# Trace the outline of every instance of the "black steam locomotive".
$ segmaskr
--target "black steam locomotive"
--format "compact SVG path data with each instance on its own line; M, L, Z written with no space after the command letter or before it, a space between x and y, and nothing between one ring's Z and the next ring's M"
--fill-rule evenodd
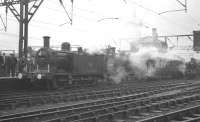
M200 75L200 65L195 60L191 60L190 62L185 65L185 63L179 60L174 60L154 59L150 59L146 61L146 71L141 71L137 66L133 66L130 61L127 54L116 55L115 48L108 48L105 53L101 54L89 54L83 51L84 50L80 47L77 48L77 51L72 51L71 46L67 41L61 45L61 50L55 50L50 47L50 37L45 36L44 39L44 47L39 49L34 55L34 63L26 62L25 70L17 75L19 79L26 79L30 80L32 84L37 85L37 87L42 87L42 88L46 87L50 89L55 88L59 88L65 86L79 85L95 83L106 80L120 82L124 79L127 80L132 80L151 79L155 80L156 79L164 79L183 78L185 77L189 79ZM153 74L151 73L153 70Z
M77 51L71 51L71 47L69 43L67 42L63 43L61 46L61 50L55 50L51 49L49 45L50 41L50 37L46 36L42 38L44 38L44 47L39 49L36 53L34 59L35 59L34 64L30 69L30 65L28 70L18 74L18 78L21 79L28 79L34 84L35 84L49 88L57 88L61 86L71 85L78 84L84 84L89 82L94 83L101 81L104 77L106 72L106 59L105 55L101 54L90 54L84 53L81 47L79 47Z

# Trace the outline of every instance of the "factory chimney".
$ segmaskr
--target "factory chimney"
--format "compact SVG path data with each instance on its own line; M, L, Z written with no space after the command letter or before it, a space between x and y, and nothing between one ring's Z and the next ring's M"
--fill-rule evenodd
M50 37L48 36L43 36L44 46L44 48L50 48Z

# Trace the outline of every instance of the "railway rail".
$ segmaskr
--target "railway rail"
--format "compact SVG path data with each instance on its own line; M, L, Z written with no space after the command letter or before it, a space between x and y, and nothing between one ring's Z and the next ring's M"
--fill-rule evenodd
M140 122L170 122L168 121L175 122L199 122L200 120L200 105L195 105L197 106L194 106L183 109L171 112L168 113L164 115L160 115L153 117L149 118L139 121Z
M140 106L141 107L145 105L145 104L156 103L156 102L168 99L169 102L169 100L173 100L179 96L185 96L189 97L194 100L199 99L200 97L196 96L191 96L191 95L196 93L200 93L200 89L199 91L200 86L196 84L192 84L194 85L178 86L164 89L162 88L155 90L153 90L148 93L141 93L132 95L128 95L106 99L99 100L91 102L85 103L80 104L72 106L66 106L57 108L49 109L38 111L27 113L17 114L6 116L1 116L0 118L0 122L21 121L19 122L23 121L25 122L30 120L30 118L34 120L35 121L39 121L39 118L46 117L56 117L58 118L57 119L48 120L48 122L54 122L67 121L65 122L74 121L83 121L85 118L85 121L93 121L96 116L102 115L106 113L110 116L110 113L107 112L111 110L118 112L120 109L125 111L127 108L136 107ZM174 93L168 93L168 91L173 90L177 90L180 89L184 90L184 92L180 90ZM59 118L57 117L62 115L62 117L64 114L64 116L68 115L68 117L63 117ZM162 94L159 92L166 92L169 94Z
M58 117L50 120L42 121L45 122L112 122L141 122L165 122L165 121L158 120L159 121L152 120L154 121L149 121L149 119L143 120L146 117L153 116L161 114L164 117L167 112L172 111L175 109L181 109L184 107L189 107L199 105L200 101L200 94L191 95L195 93L193 92L189 95L179 96L176 95L178 94L160 96L158 97L154 97L151 99L144 100L137 102L132 102L119 105L110 106L106 108L105 107L100 109L84 112L66 117ZM169 122L170 121L166 121L167 122Z
M125 94L129 94L143 92L146 90L147 91L154 89L156 86L149 86L145 88L142 86L138 88L137 86L132 86L128 85L130 86L126 86L113 89L109 90L99 90L95 91L94 89L92 92L92 90L84 92L76 91L72 92L66 91L57 92L41 94L40 95L36 94L35 96L30 95L25 95L13 97L6 99L0 99L0 106L1 110L5 110L14 109L26 106L27 107L38 105L42 105L46 104L63 102L78 101L83 100L103 98L108 97L119 96ZM158 84L159 87L164 88L164 87L175 86L179 84L165 83L168 85L163 85L159 86ZM184 84L180 83L182 85L186 85ZM193 84L191 83L186 83L189 84Z
M53 90L37 89L26 90L10 91L12 92L8 91L0 92L0 97L1 95L0 99L5 99L19 97L35 96L37 96L41 94L45 95L51 93L57 94L57 93L65 91L65 92L69 92L72 93L86 91L87 88L88 92L90 90L94 90L94 85L90 84L86 85L83 86L79 85L78 85L75 87L68 87L66 91L66 89ZM102 85L102 83L100 87L97 88L107 89L106 88L107 85ZM114 85L113 88L115 87Z
M43 91L41 89L38 93L38 89L37 92L34 92L34 90L28 91L24 90L18 91L9 92L11 91L5 92L0 92L0 99L5 99L19 97L36 96L41 95L41 94L45 95L50 93L57 94L61 92L77 93L89 91L94 90L98 90L96 89L103 90L117 88L126 86L135 85L138 87L144 86L148 86L148 85L152 86L152 84L155 85L155 82L156 82L157 85L162 85L172 83L170 84L177 83L177 81L165 81L167 82L163 81L161 82L154 81L154 82L144 82L140 83L136 82L137 83L133 82L123 83L119 85L117 84L111 84L113 85L106 84L90 85L92 84L85 86L76 86L75 88L71 87L67 88L67 91L66 89L58 90L54 91L56 90L46 91L47 90ZM186 83L189 81L184 81L181 83Z

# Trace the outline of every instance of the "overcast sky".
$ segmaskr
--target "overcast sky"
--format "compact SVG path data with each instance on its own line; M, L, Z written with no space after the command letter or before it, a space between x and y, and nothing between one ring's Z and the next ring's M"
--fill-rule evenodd
M42 36L46 35L51 36L51 45L59 45L63 42L69 42L73 45L80 45L89 48L99 48L104 47L109 44L115 46L120 47L124 50L127 46L129 41L133 41L140 37L151 35L151 28L158 28L158 35L186 34L191 34L193 30L197 30L200 29L200 17L199 10L200 0L188 0L188 9L187 13L183 12L165 13L167 14L160 15L156 14L168 10L180 9L184 8L175 0L74 0L73 25L68 24L69 20L64 10L60 5L59 0L44 0L44 2L35 15L30 23L29 30L29 45L43 45ZM0 30L0 49L18 49L18 34L19 26L17 21L9 11L8 22L8 28L7 32ZM71 12L71 5L70 0L63 0L66 7L69 13ZM5 10L2 6L0 9L0 14L5 18ZM104 18L119 18L117 19L107 19L101 20ZM0 22L0 27L3 28L2 24Z

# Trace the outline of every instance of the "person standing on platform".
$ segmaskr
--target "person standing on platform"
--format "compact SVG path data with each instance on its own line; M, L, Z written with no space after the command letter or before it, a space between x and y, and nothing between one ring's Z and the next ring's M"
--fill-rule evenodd
M4 52L2 57L3 61L2 66L3 75L6 76L7 75L6 71L7 73L7 68L6 64L7 66L6 56Z
M3 72L3 57L1 51L0 53L0 76L2 76Z
M10 72L12 77L14 77L16 72L16 70L17 60L14 54L11 54L10 59L10 63L9 61L10 65L9 68L10 66Z
M7 75L11 77L11 53L8 57L7 55L6 62Z
M27 71L27 66L26 68L27 62L27 61L25 57L23 56L24 57L20 58L19 62L20 60L20 68L19 66L20 70L20 71L25 72Z

